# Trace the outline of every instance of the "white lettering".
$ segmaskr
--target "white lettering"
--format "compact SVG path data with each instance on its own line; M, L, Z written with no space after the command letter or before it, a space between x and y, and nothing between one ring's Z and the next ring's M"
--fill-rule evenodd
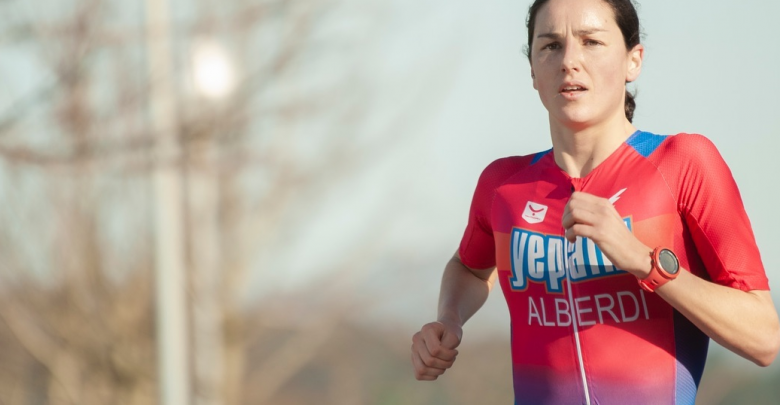
M540 304L541 308L542 318L544 326L554 326L557 325L553 322L548 322L547 319L546 314L547 316L547 312L545 309L544 298L540 299Z
M531 234L528 239L527 260L527 265L529 277L538 280L543 280L545 276L544 267L544 261L539 259L543 259L545 254L544 247L544 238L539 235Z
M609 313L609 314L616 323L620 322L615 314L612 310L615 304L614 300L611 295L607 294L599 294L594 297L595 302L599 319L599 323L604 324L603 316L602 313L605 312ZM601 306L601 299L605 299L609 302L609 306Z
M570 312L569 304L567 300L562 298L555 298L556 314L556 320L558 326L570 326L572 318ZM562 315L566 315L566 320L564 324L561 319ZM564 304L562 308L560 304Z
M563 258L563 240L556 238L549 238L548 247L548 252L553 253L548 255L549 288L553 291L561 291L560 281L566 276Z
M583 296L575 298L571 306L567 298L547 296L543 297L528 297L528 325L535 325L547 327L569 327L575 319L581 326L590 326L598 324L609 324L633 322L639 320L642 314L644 319L649 319L649 310L644 296L637 297L636 291L619 291L614 293L604 293L591 296Z
M640 311L639 310L639 304L634 294L628 291L622 291L617 293L618 301L620 309L621 314L621 318L623 322L632 322L638 319ZM627 317L625 309L623 297L630 297L634 304L635 312L631 317Z
M510 280L510 285L513 290L524 291L528 286L528 279L545 283L548 292L558 293L563 292L562 284L565 279L575 282L600 278L618 272L623 272L614 266L593 241L587 238L578 237L573 243L569 243L561 236L538 233L519 228L513 228L510 243L512 276ZM624 220L630 230L630 219Z
M587 276L586 264L584 256L584 239L578 236L574 245L574 251L569 254L571 278L572 280L576 280Z
M616 269L614 265L608 257L601 252L599 250L599 255L601 258L604 264L606 274L607 273L611 273L615 271Z
M592 312L592 308L587 308L583 309L580 305L581 302L586 301L590 301L592 297L588 296L584 296L586 297L581 297L574 300L575 301L575 305L577 312L577 317L579 325L588 326L596 324L595 320L589 321L582 321L582 314Z
M645 319L648 319L649 321L649 316L647 304L645 298L644 290L639 290L641 299L642 302L645 315Z
M523 264L522 260L525 256L524 252L528 234L524 232L520 233L519 241L515 235L519 232L513 232L512 243L513 243L512 250L514 254L512 255L513 261L512 265L513 267L513 277L511 281L512 287L516 289L524 289L526 285L526 279L523 270Z
M529 296L529 313L528 324L532 326L532 318L536 318L540 326L542 325L541 317L540 316L532 297Z
M588 250L588 254L592 275L596 275L600 274L600 270L599 265L597 258L597 253L596 244L589 239L585 239L585 244Z

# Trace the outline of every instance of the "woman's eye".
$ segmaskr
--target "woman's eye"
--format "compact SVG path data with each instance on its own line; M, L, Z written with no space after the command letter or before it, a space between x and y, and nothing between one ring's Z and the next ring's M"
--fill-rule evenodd
M590 45L588 46L596 45L600 45L600 42L599 42L595 40L585 40L585 45Z
M560 44L556 42L554 42L543 46L542 50L555 50L560 48Z

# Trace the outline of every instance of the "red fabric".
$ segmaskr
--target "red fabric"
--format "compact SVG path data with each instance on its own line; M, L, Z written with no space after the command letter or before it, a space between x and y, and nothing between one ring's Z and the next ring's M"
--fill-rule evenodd
M593 403L692 403L703 370L708 338L658 296L640 290L635 277L613 266L593 242L581 238L568 250L560 218L573 189L614 200L614 206L637 238L650 247L667 246L674 248L684 269L720 284L744 290L769 290L768 282L745 210L731 173L712 143L702 136L682 134L666 137L638 131L584 178L572 178L555 165L552 152L496 160L486 168L479 179L459 253L464 264L473 269L497 269L512 321L512 353L517 404L580 403L587 389ZM586 375L587 386L583 385L582 374Z

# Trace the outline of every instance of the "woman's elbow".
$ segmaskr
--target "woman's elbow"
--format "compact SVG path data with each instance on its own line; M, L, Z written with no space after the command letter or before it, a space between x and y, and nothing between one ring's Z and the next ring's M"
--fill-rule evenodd
M750 291L750 293L757 297L761 303L761 307L755 311L757 315L753 322L752 335L753 340L751 353L747 358L756 364L762 367L766 367L772 364L780 351L780 319L771 297L768 291ZM757 329L755 325L761 325Z
M772 364L780 351L780 326L771 331L768 335L761 343L754 358L749 359L756 364L762 367L767 367Z

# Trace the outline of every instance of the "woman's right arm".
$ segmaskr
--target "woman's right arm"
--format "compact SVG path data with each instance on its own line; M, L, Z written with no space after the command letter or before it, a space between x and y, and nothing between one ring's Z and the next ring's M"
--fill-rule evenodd
M415 375L418 380L435 380L449 368L451 367L457 355L456 347L460 344L462 336L462 328L466 321L477 312L485 302L495 282L496 276L495 268L483 270L470 269L463 264L457 252L449 261L445 267L441 287L437 321L424 325L421 330L413 336L412 351L412 361L415 371Z

